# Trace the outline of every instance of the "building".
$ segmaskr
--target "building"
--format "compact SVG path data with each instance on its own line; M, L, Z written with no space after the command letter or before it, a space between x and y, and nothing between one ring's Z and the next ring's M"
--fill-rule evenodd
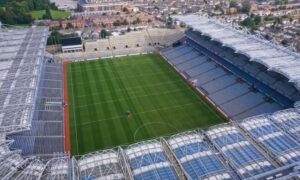
M115 11L121 11L125 5L125 4L127 4L122 1L116 0L118 1L102 1L88 0L85 2L80 2L79 5L79 9L84 12L99 12L103 13Z
M68 38L62 39L62 52L66 53L69 52L78 52L83 51L83 47L82 42L80 37L71 37L73 38Z

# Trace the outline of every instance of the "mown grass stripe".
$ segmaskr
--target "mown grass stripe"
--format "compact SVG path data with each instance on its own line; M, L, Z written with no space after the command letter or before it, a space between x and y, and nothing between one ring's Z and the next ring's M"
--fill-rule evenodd
M70 116L71 139L72 147L76 145L74 130L76 128L78 132L78 141L79 151L72 149L72 154L82 154L101 149L111 148L118 145L122 145L153 138L160 136L170 135L178 132L196 128L205 128L211 125L224 122L224 119L217 114L215 110L202 99L159 55L153 54L148 55L132 56L117 58L110 60L88 61L69 64L68 73L74 79L71 85L74 90L73 94L69 93L70 96L74 94L74 98L70 98L70 107L70 111L74 112L79 123L75 125L74 116ZM128 119L125 113L129 109L134 115ZM86 108L80 107L90 105ZM150 77L146 74L152 74Z

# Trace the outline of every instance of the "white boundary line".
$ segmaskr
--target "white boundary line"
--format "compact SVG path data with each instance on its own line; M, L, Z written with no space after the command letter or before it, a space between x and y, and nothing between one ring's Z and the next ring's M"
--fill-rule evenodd
M79 151L78 144L78 138L77 129L77 125L75 111L76 110L75 103L74 90L72 85L71 87L72 91L72 95L73 101L72 100L73 104L72 105L74 106L73 111L75 126L76 143L77 149L77 154L79 154L78 149ZM73 82L73 77L71 73L71 82ZM72 72L73 71L69 72L72 73ZM71 65L70 67L72 68Z

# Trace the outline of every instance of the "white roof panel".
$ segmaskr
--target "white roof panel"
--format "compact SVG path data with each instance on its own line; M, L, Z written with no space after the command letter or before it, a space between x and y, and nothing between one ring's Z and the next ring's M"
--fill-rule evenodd
M230 25L223 23L216 19L203 16L195 15L187 15L185 16L179 15L174 16L174 18L185 23L185 24L219 42L226 46L230 47L234 49L238 52L247 56L253 61L256 61L265 65L271 70L275 70L288 78L294 82L300 82L300 78L299 74L300 70L300 66L297 65L300 64L300 54L294 52L289 49L266 40L260 38L254 35L250 35L247 31L238 30ZM299 90L299 86L296 86ZM290 60L292 61L287 61L287 59Z

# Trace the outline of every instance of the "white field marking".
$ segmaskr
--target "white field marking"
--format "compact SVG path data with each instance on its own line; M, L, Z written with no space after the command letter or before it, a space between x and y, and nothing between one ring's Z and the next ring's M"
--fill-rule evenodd
M91 104L87 104L85 105L79 106L76 108L74 106L74 109L78 109L84 108L90 106L104 104L106 104L118 101L122 101L130 99L137 99L139 98L152 96L161 95L169 94L182 91L186 89L177 88L176 90L167 91L156 93L148 94L140 96L131 96L127 98L119 98L106 101L103 101Z
M171 70L167 71L165 71L154 73L145 73L142 75L129 76L116 78L108 78L101 80L97 80L85 82L80 82L74 83L76 84L71 83L72 86L78 86L88 84L93 84L109 81L123 79L130 79L140 77L138 78L142 77L153 76L160 74L163 74L172 73L170 72L175 73Z
M168 84L171 85L176 84L178 82L184 83L183 82L182 80L175 80L177 81L173 81L162 83L163 82L157 83L156 83L148 85L133 86L129 86L133 88L118 88L114 89L115 92L122 91L120 92L125 91L134 91L138 89L141 89L147 87L157 87ZM79 98L84 97L92 95L105 94L111 92L110 90L105 90L107 91L101 91L93 93L88 94L84 94L76 96L74 97Z
M137 66L149 64L156 65L152 63L149 63L153 60L148 60L147 62L139 63L134 63L134 65L131 61L131 63L127 63L116 65L117 66L130 66L130 70L132 66ZM86 68L86 70L94 70L103 69L107 70L107 67L110 65L102 64L96 64L98 65L93 65L93 67ZM79 73L77 72L83 72L83 70L75 70L71 72ZM111 61L113 61L115 60L107 60L105 61L110 61L110 62L115 63ZM127 69L129 68L125 68L123 69Z
M194 101L196 102L189 103L173 106L166 107L162 108L157 108L150 110L144 111L133 113L133 115L136 114L145 114L155 112L155 111L166 110L181 108L186 106L190 106L195 104L200 103L202 104L204 102L200 101ZM110 121L113 120L123 118L126 116L124 115L120 116L117 116L109 118L102 119L88 122L79 124L78 126L86 125L91 124L98 122ZM76 124L75 127L77 126Z
M71 86L72 92L73 104L72 105L74 106L73 111L75 126L75 127L77 127L76 117L74 109L75 110L76 109L75 104L74 91L73 86ZM79 148L78 145L78 139L77 128L76 128L75 128L76 143L77 149L77 155L78 153ZM71 83L73 81L73 77L71 73Z
M134 142L136 139L136 135L139 130L144 127L154 124L160 124L165 125L174 129L178 132L179 132L177 128L176 128L170 124L169 124L162 122L148 122L150 123L146 123L137 128L134 133Z

